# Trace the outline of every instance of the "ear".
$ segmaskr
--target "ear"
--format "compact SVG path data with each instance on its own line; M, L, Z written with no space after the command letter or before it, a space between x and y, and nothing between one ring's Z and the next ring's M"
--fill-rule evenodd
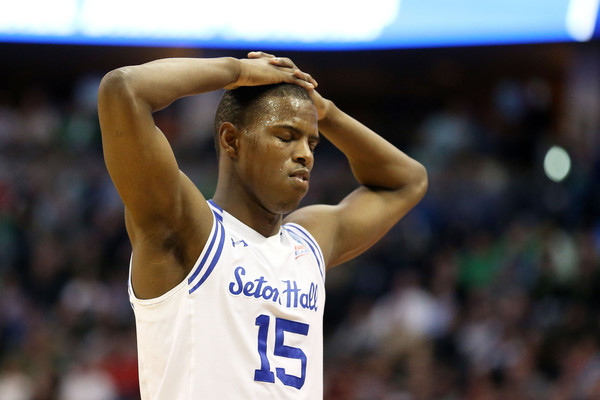
M232 158L237 158L238 153L240 132L236 126L229 122L224 122L219 129L219 133L220 155L226 155Z

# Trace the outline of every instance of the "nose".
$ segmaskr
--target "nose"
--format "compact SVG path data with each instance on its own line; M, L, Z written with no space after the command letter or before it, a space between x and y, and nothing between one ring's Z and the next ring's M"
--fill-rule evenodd
M297 144L294 148L293 160L301 164L306 167L312 167L314 160L314 156L309 144L308 140L304 139L305 140L298 140Z

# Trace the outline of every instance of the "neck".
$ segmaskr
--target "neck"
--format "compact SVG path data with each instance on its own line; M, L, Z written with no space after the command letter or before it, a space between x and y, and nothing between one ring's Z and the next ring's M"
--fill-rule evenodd
M224 210L249 227L266 237L269 237L279 232L282 221L282 215L270 211L263 206L256 198L245 191L238 185L229 185L220 178L213 198L214 202Z

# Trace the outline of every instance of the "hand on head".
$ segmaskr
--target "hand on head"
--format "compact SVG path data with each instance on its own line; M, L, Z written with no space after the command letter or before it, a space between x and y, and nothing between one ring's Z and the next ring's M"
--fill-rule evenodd
M252 52L248 53L248 59L255 59L266 58L270 64L281 68L285 70L291 71L294 76L300 80L292 83L296 83L308 89L314 89L319 85L311 75L300 70L291 59L284 57L277 57L271 54L263 52ZM306 86L306 83L311 84Z
M248 53L248 59L266 59L270 64L283 69L291 70L293 75L298 79L292 82L301 86L307 89L312 98L316 108L318 116L318 120L322 119L326 116L330 103L319 94L315 89L319 85L311 75L300 70L290 58L280 57L260 51L257 51Z
M260 52L250 52L247 59L241 59L241 68L238 80L234 83L226 87L226 89L234 89L241 86L254 86L272 84L284 82L296 84L310 91L314 89L318 85L315 79L309 74L302 71L295 65L291 59L283 57L277 57L271 54Z

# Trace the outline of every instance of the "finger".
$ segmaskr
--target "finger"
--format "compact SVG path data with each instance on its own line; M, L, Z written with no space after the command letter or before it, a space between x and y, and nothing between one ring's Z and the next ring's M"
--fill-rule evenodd
M312 84L314 88L318 86L318 82L309 74L307 73L303 73L304 75L303 79Z
M300 78L293 76L289 83L292 83L302 87L309 91L314 90L315 86L312 83Z
M275 58L275 56L271 54L260 51L253 51L248 53L248 58Z
M297 69L294 71L294 75L299 78L304 80L310 83L315 87L319 86L318 85L317 81L309 74L301 71L302 70Z
M269 63L276 66L288 68L297 69L296 65L295 65L291 59L284 57L276 57L269 59Z

